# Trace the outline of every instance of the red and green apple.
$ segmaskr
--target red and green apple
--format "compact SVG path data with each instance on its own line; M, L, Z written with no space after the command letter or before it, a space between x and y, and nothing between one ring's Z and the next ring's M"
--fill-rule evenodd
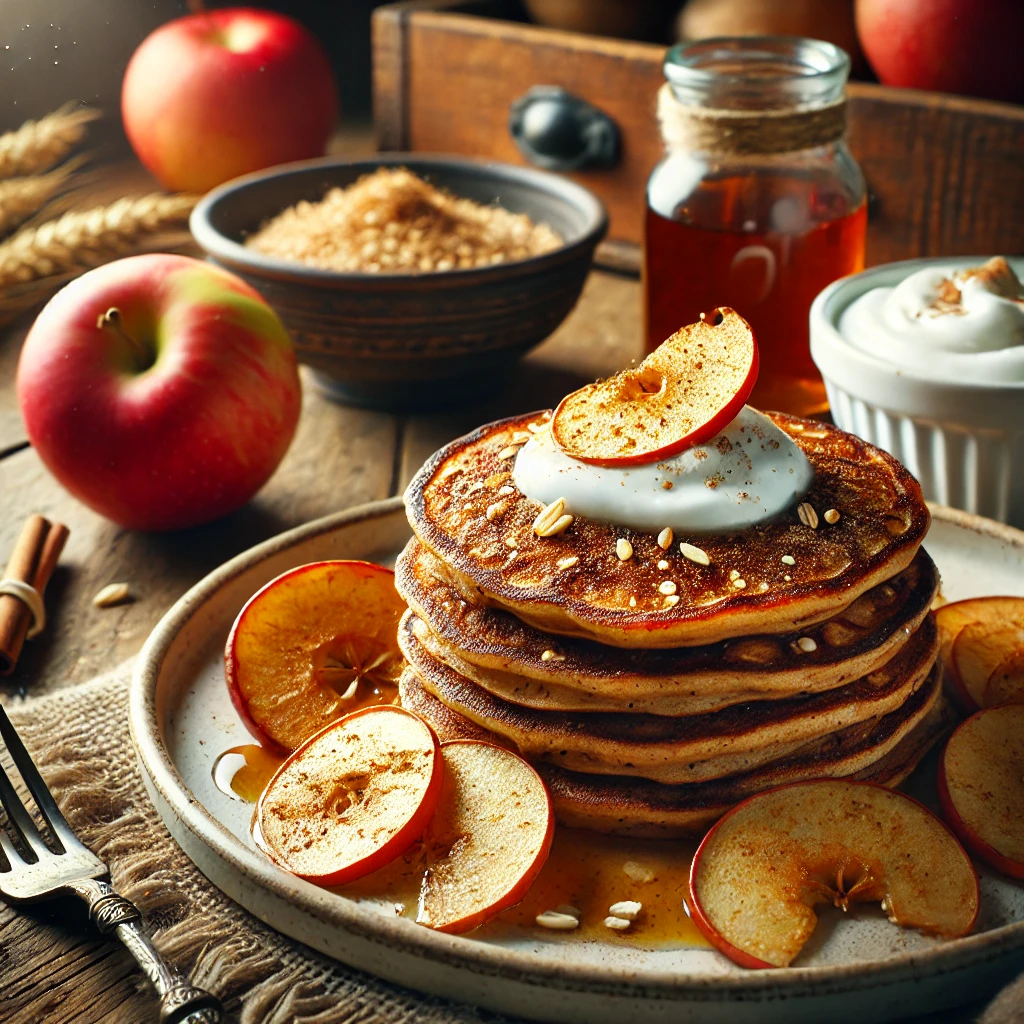
M84 274L56 294L39 315L24 342L17 373L17 392L29 439L48 468L70 493L99 513L131 529L166 530L198 525L235 510L256 493L282 460L295 432L302 400L293 347L281 321L255 290L230 273L206 263L180 255L148 254L115 261Z

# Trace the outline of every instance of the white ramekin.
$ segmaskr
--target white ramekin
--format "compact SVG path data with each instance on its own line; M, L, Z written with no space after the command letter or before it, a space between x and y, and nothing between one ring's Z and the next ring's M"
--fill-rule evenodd
M932 380L851 346L839 333L839 318L852 301L875 287L894 287L910 274L935 264L981 265L989 256L911 260L878 266L835 282L817 296L810 311L810 342L812 357L824 379L835 424L884 449L900 460L920 480L926 499L1024 528L1024 382L984 383ZM1016 273L1024 277L1024 260L1009 260Z

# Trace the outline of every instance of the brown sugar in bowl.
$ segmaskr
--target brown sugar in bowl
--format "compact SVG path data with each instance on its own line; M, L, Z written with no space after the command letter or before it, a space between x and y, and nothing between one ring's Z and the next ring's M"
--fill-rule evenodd
M493 389L522 354L548 337L574 307L590 268L595 247L607 232L607 215L600 201L579 185L547 172L455 157L408 154L383 154L367 160L349 162L328 158L286 165L236 179L211 191L196 207L189 223L196 241L211 260L237 273L263 294L290 330L299 359L317 371L318 382L332 395L350 404L395 411L438 409L478 398L485 389ZM483 204L495 204L549 226L563 238L563 245L539 256L485 267L409 273L336 272L265 255L245 246L245 239L278 213L300 201L319 201L332 188L345 187L381 166L405 167L442 189Z

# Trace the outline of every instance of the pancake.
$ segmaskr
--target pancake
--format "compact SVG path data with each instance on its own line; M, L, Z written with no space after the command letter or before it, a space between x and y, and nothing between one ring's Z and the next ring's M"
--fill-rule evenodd
M505 739L532 761L550 761L569 770L589 773L638 776L664 783L695 783L747 771L799 751L810 742L863 721L890 714L905 703L930 674L939 646L934 616L928 616L910 640L891 660L866 677L842 687L810 696L737 704L710 714L672 717L621 712L568 713L536 710L499 699L434 658L416 638L414 613L407 612L399 626L399 646L426 690L462 716Z
M774 786L815 778L855 778L895 787L910 774L933 744L953 727L955 717L942 696L939 670L934 667L927 680L901 708L883 717L831 734L797 755L727 779L688 785L669 785L631 777L583 774L542 762L535 764L551 794L558 822L564 826L639 837L664 838L702 835L726 810L748 796ZM443 740L470 738L508 744L455 713L423 689L415 673L407 667L400 680L400 703L426 720Z
M396 561L396 588L422 623L413 626L416 638L437 659L501 699L545 711L629 711L671 716L704 713L749 700L772 699L839 687L871 672L892 657L925 618L938 585L937 569L923 549L905 570L861 596L837 617L792 635L740 638L705 646L658 650L614 649L588 640L554 637L530 627L507 611L467 602L444 577L438 559L413 539ZM815 642L813 651L805 651L794 643L803 636Z
M773 413L770 418L794 439L813 465L815 480L805 499L821 518L817 530L801 523L795 506L775 518L733 534L678 536L668 552L659 548L655 535L578 518L564 533L539 539L531 529L540 507L511 484L514 453L542 414L537 413L488 424L444 447L427 461L405 491L407 513L416 536L439 560L448 578L470 602L505 608L540 630L624 647L659 648L700 645L746 635L789 633L836 615L864 593L909 566L927 530L930 518L918 483L893 457L830 425ZM678 541L694 542L710 556L708 567L687 560L679 551ZM658 587L666 579L676 582L678 602L667 607ZM634 556L621 562L615 552L617 538L629 539ZM824 522L823 511L835 508L841 515L835 525ZM656 568L662 558L671 564L667 572ZM781 563L782 555L793 555L795 565Z

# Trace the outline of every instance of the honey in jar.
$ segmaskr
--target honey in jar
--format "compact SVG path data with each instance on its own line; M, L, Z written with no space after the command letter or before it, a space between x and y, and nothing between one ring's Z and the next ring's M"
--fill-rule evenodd
M668 153L648 182L644 266L646 333L648 350L716 306L732 306L751 323L761 351L761 370L751 403L760 408L813 416L828 409L824 386L809 354L808 314L814 297L832 280L863 269L867 211L863 177L844 143L846 80L850 61L843 51L828 43L793 38L757 37L709 40L673 47L665 61L666 84L659 97L659 117Z

